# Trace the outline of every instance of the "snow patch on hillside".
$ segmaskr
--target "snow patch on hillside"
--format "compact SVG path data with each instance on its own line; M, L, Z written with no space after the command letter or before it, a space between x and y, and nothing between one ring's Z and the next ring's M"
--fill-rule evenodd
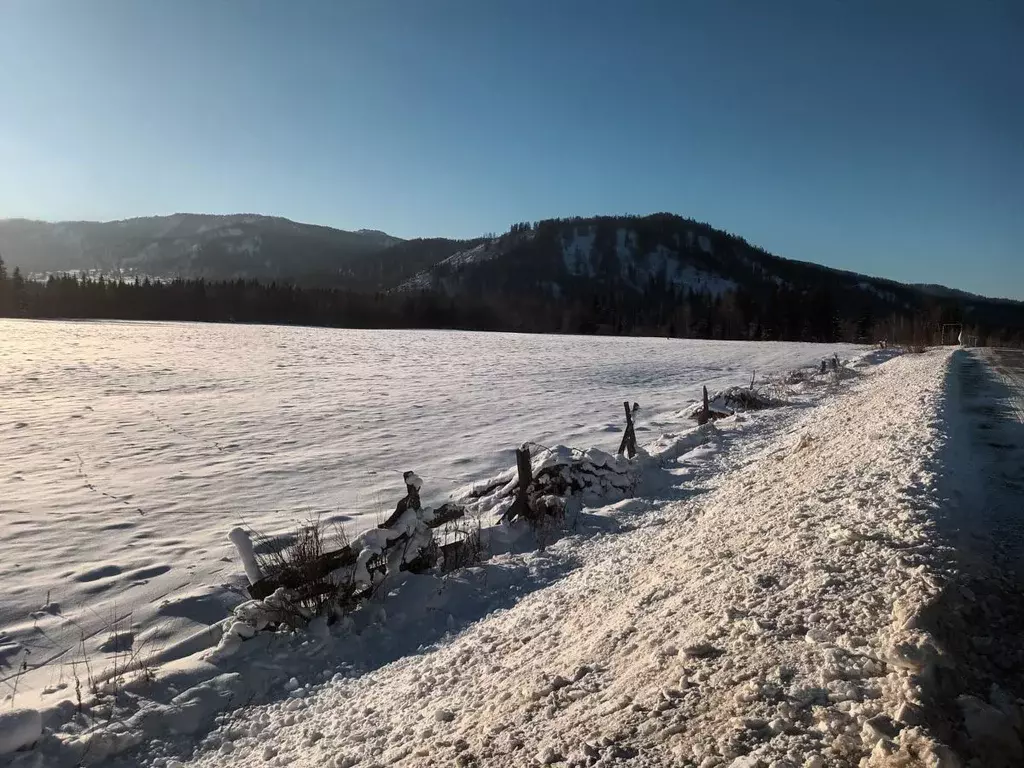
M592 227L579 227L574 229L572 238L563 242L563 261L569 274L593 278L597 275L592 259L592 251L597 231Z
M653 281L663 280L665 284L679 288L708 293L717 296L737 289L737 284L733 281L685 263L685 257L659 243L649 254L640 253L637 234L632 229L620 228L616 232L615 251L620 279L628 285L639 291L645 291ZM597 271L593 250L596 237L595 228L575 229L571 238L563 240L563 261L568 272L573 276L596 277ZM700 236L701 249L710 254L710 243L705 236Z
M395 290L399 292L405 291L429 290L435 281L430 271L422 271L400 284Z
M440 262L440 264L452 267L457 267L481 262L493 259L501 255L500 243L500 239L492 239L470 249L458 252Z
M868 292L889 303L893 304L897 303L897 298L895 294L890 291L885 291L880 289L875 285L870 282L858 282L856 287L861 290Z
M252 238L246 238L240 242L236 241L226 241L223 246L228 253L245 253L251 256L259 252L261 247L261 242L259 236Z
M616 254L621 263L631 259L636 248L636 235L634 231L623 228L619 228L616 233Z
M439 268L456 269L494 259L501 256L504 252L501 246L501 238L496 238L484 242L472 248L457 252L443 260L430 269L421 271L398 286L397 291L420 290L427 290L434 286Z
M688 265L678 270L671 281L678 286L687 288L699 293L705 292L715 296L720 296L728 292L736 290L738 286L735 282L719 276L701 271Z

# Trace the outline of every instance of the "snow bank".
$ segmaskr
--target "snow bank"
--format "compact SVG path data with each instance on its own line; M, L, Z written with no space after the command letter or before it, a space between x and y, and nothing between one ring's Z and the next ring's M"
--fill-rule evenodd
M645 455L658 464L664 466L691 451L710 442L718 433L714 425L710 423L681 433L666 433L661 435L643 446Z
M408 496L388 521L355 537L345 549L349 556L331 555L339 561L337 569L316 577L351 604L372 594L387 578L397 576L429 551L445 554L447 541L435 539L433 529L443 522L474 520L480 550L496 554L518 537L506 529L517 524L507 514L520 491L516 467L492 478L465 488L440 509L412 506ZM642 448L634 461L596 448L582 450L560 445L551 448L529 444L531 480L527 490L528 504L540 512L556 515L561 526L568 501L599 508L634 494L646 465L657 468L708 442L715 427L705 426L681 435L664 434ZM229 533L253 587L276 588L272 594L240 604L224 623L218 645L202 657L209 662L221 662L240 650L242 643L264 630L305 623L316 617L304 607L298 590L313 584L288 584L285 572L263 574L257 562L250 534L238 527ZM415 505L424 482L413 472L405 472L405 484L415 492ZM481 524L483 515L491 515L502 531ZM329 617L342 616L352 605L338 606ZM455 540L465 540L464 533L455 533ZM434 566L435 554L425 566ZM305 564L295 564L301 572Z
M42 736L42 718L39 711L32 709L15 709L7 711L0 711L0 755L8 754L32 745Z

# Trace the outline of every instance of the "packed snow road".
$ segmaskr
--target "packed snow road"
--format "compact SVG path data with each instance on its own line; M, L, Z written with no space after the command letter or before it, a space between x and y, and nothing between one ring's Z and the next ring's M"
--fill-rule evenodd
M640 512L629 532L577 542L578 568L570 575L473 625L448 643L355 677L328 668L311 680L290 682L277 701L230 715L190 753L196 765L419 766L635 765L754 766L957 765L955 754L929 731L929 681L934 679L936 643L916 618L942 590L931 569L941 558L934 520L941 499L935 459L946 438L939 414L946 400L947 353L901 357L857 375L821 407L779 417L774 438L755 441L725 475L704 478L697 495ZM139 762L163 763L173 755L170 743L154 747Z
M922 685L931 732L978 765L995 768L1024 765L1024 725L1020 705L1024 698L1024 353L1018 350L977 349L955 351L949 365L948 394L941 413L946 435L932 462L940 473L938 507L932 535L943 555L931 566L937 588L917 621L919 629L931 635L931 677Z
M969 445L977 475L969 489L981 497L977 512L982 513L983 529L1001 539L1005 549L1016 546L1016 560L1024 556L1024 428L1024 350L996 349L980 349L958 352L954 357L953 374L957 379L955 390L960 398L950 405L950 419L965 428L964 447ZM964 462L954 462L955 466L964 466Z
M1018 349L982 349L977 352L991 367L1003 381L1007 388L1006 392L1009 406L1007 415L1018 422L1024 423L1024 350Z

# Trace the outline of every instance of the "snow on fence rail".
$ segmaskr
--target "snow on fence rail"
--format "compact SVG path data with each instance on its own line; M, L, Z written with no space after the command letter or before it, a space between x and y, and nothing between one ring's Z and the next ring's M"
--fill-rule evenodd
M411 470L404 473L406 493L386 521L331 549L319 524L312 520L289 546L266 539L237 526L229 533L249 581L250 600L236 607L215 655L230 655L244 640L267 627L304 625L321 615L331 620L347 613L376 592L389 579L403 572L424 573L434 568L447 571L480 561L488 530L479 520L489 514L502 526L524 526L536 534L538 546L544 547L546 532L560 528L570 502L600 503L634 494L645 461L666 458L665 445L655 441L651 454L636 445L635 423L640 404L623 403L626 424L616 456L596 448L581 450L560 445L550 448L529 442L516 449L516 466L488 480L456 491L454 499L435 509L421 505L422 480ZM683 441L690 446L707 441L704 434Z
M269 626L301 626L321 615L331 619L344 614L375 593L387 579L402 572L423 573L437 567L445 571L475 562L474 551L482 547L480 516L488 512L498 515L498 522L510 525L524 523L538 534L561 525L569 499L575 495L595 500L613 495L628 495L635 489L640 473L638 462L595 449L580 451L563 446L531 452L530 443L516 450L517 467L488 481L465 490L457 502L448 502L435 509L423 506L420 500L421 479L413 472L404 473L407 492L387 521L336 549L324 549L322 534L315 522L306 528L288 550L279 549L270 557L257 555L251 533L239 527L229 532L250 583L250 600L234 609L234 620L223 634L216 655L229 655L246 639ZM475 521L460 528L449 525L468 519Z

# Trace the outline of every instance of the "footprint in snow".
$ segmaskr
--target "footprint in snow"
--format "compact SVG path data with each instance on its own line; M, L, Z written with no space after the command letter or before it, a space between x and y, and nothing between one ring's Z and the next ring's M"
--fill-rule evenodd
M109 564L97 567L84 572L75 577L75 581L82 583L90 582L122 574L122 570L118 565Z
M98 650L105 653L117 652L121 653L132 649L134 642L134 633L130 631L112 633L103 643L98 646Z

